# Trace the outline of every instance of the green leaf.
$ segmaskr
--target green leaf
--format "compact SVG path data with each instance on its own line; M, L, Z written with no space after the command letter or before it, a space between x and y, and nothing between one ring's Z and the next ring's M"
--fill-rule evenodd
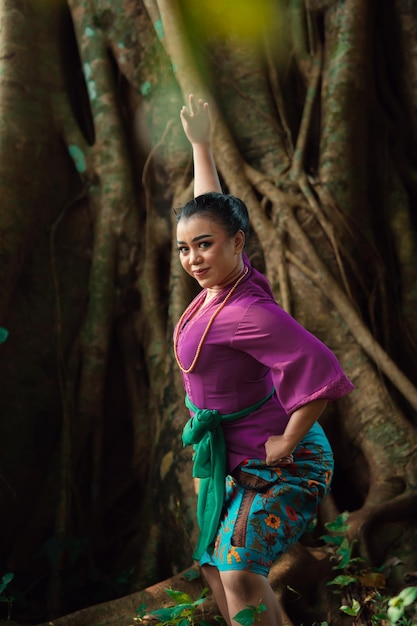
M348 512L344 512L338 516L332 521L325 524L326 529L332 531L332 532L345 533L348 528L348 526L346 523L348 516Z
M327 583L327 585L333 585L346 586L352 583L356 583L357 582L357 578L353 576L343 575L339 575L332 580Z
M341 560L338 567L341 569L343 569L348 565L350 561L353 544L351 544L345 537L337 551L338 555L340 556Z
M340 607L340 610L346 614L352 616L358 616L361 610L361 606L359 602L355 599L354 600L353 598L351 607L344 605Z
M402 604L399 606L389 606L387 613L389 619L391 624L395 624L402 616L404 612L404 608Z
M344 538L342 535L333 535L335 536L327 535L322 535L320 538L326 543L338 546L341 544Z
M137 614L138 612L139 617L143 617L147 612L146 605L147 604L143 603L139 605L139 606L136 610Z
M408 587L406 588L405 588L400 592L398 596L402 601L403 602L404 606L409 606L414 602L417 597L417 587Z
M177 604L181 603L182 604L186 604L191 605L193 601L192 600L192 599L188 594L184 592L171 589L165 589L165 591Z
M8 573L7 573L1 578L0 583L0 594L4 593L3 592L9 584L13 579L14 578L14 574L10 572Z
M178 604L174 606L171 608L172 614L172 618L176 618L181 617L188 616L192 614L192 607L191 605L187 603L188 604Z
M200 578L200 573L195 569L191 569L184 573L184 578L188 581L192 581L197 579Z
M1 343L5 342L9 334L8 330L2 327L0 327L0 343Z
M206 599L207 594L209 591L209 587L204 587L199 596L199 599Z
M375 624L373 623L377 624L387 619L387 614L385 613L378 613L373 616L372 617L372 623Z
M233 619L243 626L253 626L256 612L254 608L248 607L239 612L235 615Z
M172 617L172 611L174 607L165 607L167 608L157 609L149 612L148 614L154 616L158 619L162 620L162 622L166 622L170 620Z

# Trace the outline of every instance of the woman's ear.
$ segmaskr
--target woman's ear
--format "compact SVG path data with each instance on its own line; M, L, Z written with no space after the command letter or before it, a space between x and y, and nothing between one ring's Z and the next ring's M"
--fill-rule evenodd
M235 241L235 252L238 254L242 252L244 248L245 244L245 235L243 231L239 229L235 235L234 243Z

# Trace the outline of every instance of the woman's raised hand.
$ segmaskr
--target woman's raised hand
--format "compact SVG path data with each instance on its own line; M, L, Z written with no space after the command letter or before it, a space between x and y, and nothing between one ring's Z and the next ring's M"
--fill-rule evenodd
M180 115L183 128L186 135L191 144L209 143L211 126L208 103L201 99L196 100L194 95L190 93L189 100L189 104L188 108L184 105L181 110Z

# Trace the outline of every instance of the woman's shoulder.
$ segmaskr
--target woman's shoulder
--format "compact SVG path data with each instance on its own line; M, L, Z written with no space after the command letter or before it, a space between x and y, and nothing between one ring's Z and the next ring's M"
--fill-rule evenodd
M250 265L247 277L242 283L236 293L235 302L238 302L242 305L244 301L247 308L252 307L270 305L280 308L278 303L276 301L269 282L263 274L251 266Z
M251 265L248 265L248 277L247 282L249 286L261 294L263 294L275 301L273 292L270 284L267 278L259 271Z

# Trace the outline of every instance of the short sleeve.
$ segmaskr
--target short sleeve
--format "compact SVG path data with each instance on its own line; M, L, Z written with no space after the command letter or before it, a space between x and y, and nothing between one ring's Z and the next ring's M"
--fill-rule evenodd
M334 400L348 393L355 387L344 373L340 364L333 352L322 342L300 324L276 303L268 300L260 300L252 303L241 320L234 335L233 348L249 354L258 361L270 368L278 397L284 409L289 415L302 405L316 399Z

